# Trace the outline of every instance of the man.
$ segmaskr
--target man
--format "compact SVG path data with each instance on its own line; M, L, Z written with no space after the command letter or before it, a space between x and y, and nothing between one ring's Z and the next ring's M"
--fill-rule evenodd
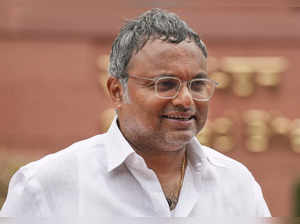
M2 216L66 216L70 215L85 216L167 217L210 216L270 216L260 188L250 173L243 165L207 147L200 145L195 137L203 127L207 119L208 105L217 84L207 76L206 47L197 34L175 15L159 9L153 9L124 25L114 43L111 51L109 72L111 76L106 84L116 110L117 115L107 133L76 143L64 150L32 163L20 169L11 180L7 199L2 209Z

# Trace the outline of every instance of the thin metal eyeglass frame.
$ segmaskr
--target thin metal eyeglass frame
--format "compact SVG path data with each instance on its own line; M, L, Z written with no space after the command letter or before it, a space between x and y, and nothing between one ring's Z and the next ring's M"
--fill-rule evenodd
M153 81L155 86L155 93L157 97L164 99L173 99L177 97L180 91L182 83L187 82L188 85L187 86L191 95L193 95L192 94L191 85L192 81L199 80L203 80L211 82L212 84L213 89L211 95L206 99L201 99L195 98L192 96L192 99L198 101L209 101L214 94L215 89L218 84L216 81L208 78L198 78L192 79L188 81L183 81L177 77L169 76L157 77L151 78L141 77L133 75L127 73L127 78L131 78L136 79ZM176 93L174 96L168 97L161 96L158 94L157 87L157 82L162 79L167 79L165 78L169 78L178 80L180 84Z

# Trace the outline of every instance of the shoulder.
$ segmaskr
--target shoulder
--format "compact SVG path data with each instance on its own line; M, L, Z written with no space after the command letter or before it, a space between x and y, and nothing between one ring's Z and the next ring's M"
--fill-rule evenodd
M245 165L240 162L233 159L215 150L205 146L201 146L202 149L207 158L209 165L209 171L210 177L214 177L224 195L226 195L232 203L233 208L245 208L243 212L247 211L246 210L255 216L271 216L267 206L262 193L260 186L256 181L252 174Z
M79 185L78 171L81 158L96 148L100 151L104 151L99 146L103 140L103 135L99 135L73 144L65 149L55 153L50 154L36 161L30 163L20 168L13 176L10 182L6 201L1 211L1 215L10 216L26 215L39 216L45 216L53 214L64 214L65 211L76 211L76 202L78 195L78 183Z
M212 149L208 147L203 147L204 152L207 157L207 174L214 179L219 186L221 186L223 192L225 192L229 195L233 195L235 194L240 196L238 197L243 197L248 200L250 195L254 196L255 192L256 182L252 174L245 165L240 162L235 160Z
M208 159L213 165L226 168L239 168L244 170L248 170L245 165L244 165L240 162L229 157L209 147L203 145L201 146L204 152Z
M78 168L79 160L82 157L87 154L95 148L99 150L104 147L96 147L102 144L105 134L99 135L77 142L62 150L51 154L49 154L38 160L30 163L20 168L17 172L17 176L21 177L29 182L32 179L37 179L43 182L48 182L52 181L61 182L69 182L76 178Z
M205 146L201 146L204 152L207 157L207 159L211 166L216 167L214 168L223 174L224 175L225 174L236 177L239 177L243 179L247 179L251 181L255 181L252 174L246 166L240 162L229 157L209 147Z

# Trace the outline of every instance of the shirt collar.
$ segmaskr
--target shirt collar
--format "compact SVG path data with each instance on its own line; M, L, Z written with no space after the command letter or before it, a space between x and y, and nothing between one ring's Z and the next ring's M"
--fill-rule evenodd
M197 171L199 171L203 169L207 164L209 160L209 159L204 150L202 145L199 142L195 136L191 141L191 142L187 144L188 155L188 159L192 167Z
M190 156L189 155L189 160L194 168L198 171L205 167L207 168L207 165L211 165L217 167L227 167L229 163L230 165L232 160L219 152L215 151L215 150L208 147L200 144L196 137L194 137L190 143L188 145L189 152Z
M117 121L117 115L112 122L112 123L110 127L107 132L108 141L108 145L106 149L107 153L108 171L109 172L111 171L123 163L130 154L135 153L135 152L130 145L121 132L118 126Z

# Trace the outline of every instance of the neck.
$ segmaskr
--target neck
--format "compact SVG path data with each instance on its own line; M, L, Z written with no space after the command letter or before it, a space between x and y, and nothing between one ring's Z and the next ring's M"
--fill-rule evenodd
M137 154L139 154L145 161L148 167L149 168L153 170L158 176L163 175L170 174L178 172L178 170L180 170L182 166L182 162L185 156L185 151L186 151L185 147L180 148L175 151L159 151L153 150L149 151L141 150L133 146L133 147Z

